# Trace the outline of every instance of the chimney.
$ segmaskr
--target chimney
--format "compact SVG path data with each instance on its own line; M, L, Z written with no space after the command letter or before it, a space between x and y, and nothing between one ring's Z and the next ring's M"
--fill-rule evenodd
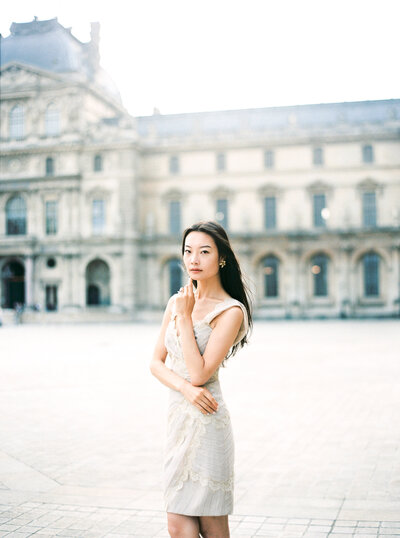
M95 73L98 70L100 61L99 47L100 33L100 22L91 22L91 27L90 36L91 38L89 44L88 56L90 72L93 77Z

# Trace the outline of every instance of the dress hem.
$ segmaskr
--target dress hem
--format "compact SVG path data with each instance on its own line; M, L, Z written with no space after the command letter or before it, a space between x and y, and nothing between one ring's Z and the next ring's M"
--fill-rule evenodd
M214 514L206 513L208 514L200 513L202 514L197 514L182 512L178 512L168 509L166 509L167 514L168 513L180 515L184 515L194 517L214 517L227 516L232 515L233 511L231 511L227 513L222 514L218 514L212 513Z

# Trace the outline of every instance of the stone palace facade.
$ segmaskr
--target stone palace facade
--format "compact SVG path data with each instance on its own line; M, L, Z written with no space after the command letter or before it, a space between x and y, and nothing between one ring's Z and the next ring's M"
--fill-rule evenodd
M226 227L254 296L255 315L264 318L286 318L398 316L400 309L400 99L196 113L133 117L124 109L117 88L99 64L99 25L93 22L90 43L82 43L56 20L12 23L10 36L2 38L1 92L0 261L2 312L24 303L26 319L93 319L101 313L104 318L148 319L159 314L184 277L180 261L180 236L185 227L199 220L216 220Z

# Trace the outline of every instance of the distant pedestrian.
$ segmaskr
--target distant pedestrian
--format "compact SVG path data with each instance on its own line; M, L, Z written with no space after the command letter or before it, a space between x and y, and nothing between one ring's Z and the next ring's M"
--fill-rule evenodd
M16 302L14 305L14 319L16 324L20 324L22 321L22 316L23 310L24 308L22 303Z
M188 283L169 299L165 312L161 329L151 363L151 372L164 384L170 388L167 441L164 468L164 497L168 520L168 530L172 538L192 538L217 536L221 538L229 537L228 515L233 512L234 464L234 444L229 413L223 399L218 378L218 371L224 360L233 355L246 343L252 320L249 295L243 280L240 268L225 231L220 225L214 222L201 222L186 229L183 235L182 246L183 263L189 276ZM168 353L170 360L170 369L165 364Z

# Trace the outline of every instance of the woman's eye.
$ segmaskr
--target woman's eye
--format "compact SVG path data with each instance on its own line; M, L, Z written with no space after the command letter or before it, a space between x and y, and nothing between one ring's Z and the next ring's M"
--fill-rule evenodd
M210 252L205 250L200 252L208 254Z
M186 253L190 253L190 251L186 249L186 250L183 251Z

